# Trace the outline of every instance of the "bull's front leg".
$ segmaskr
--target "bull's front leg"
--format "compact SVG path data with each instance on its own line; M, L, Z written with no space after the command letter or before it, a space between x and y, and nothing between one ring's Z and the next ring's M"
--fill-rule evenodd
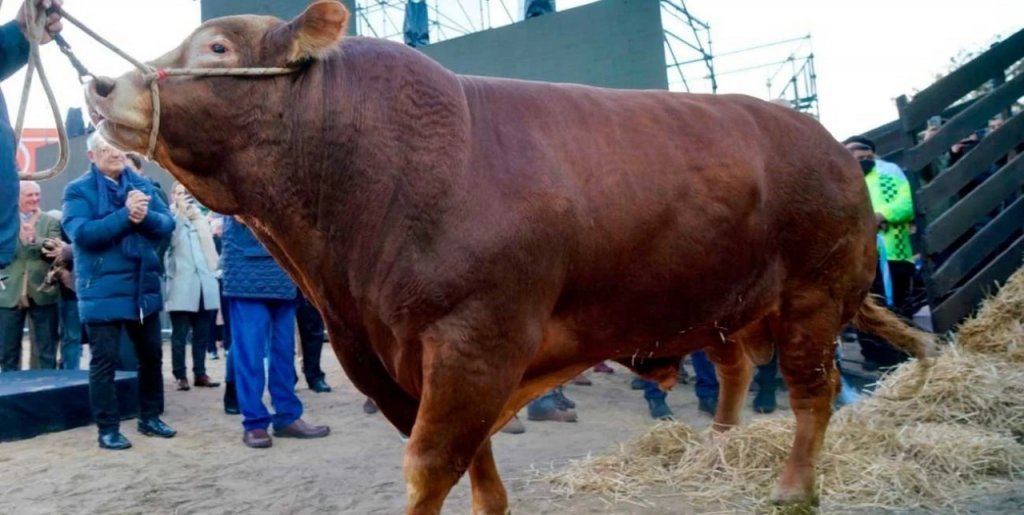
M417 418L406 450L404 466L408 495L408 515L439 514L451 488L468 469L471 475L474 514L505 514L508 510L507 496L493 461L489 438L526 368L532 351L538 343L526 341L526 332L477 315L463 318L452 317L435 324L422 338L423 390ZM466 318L476 323L467 324Z

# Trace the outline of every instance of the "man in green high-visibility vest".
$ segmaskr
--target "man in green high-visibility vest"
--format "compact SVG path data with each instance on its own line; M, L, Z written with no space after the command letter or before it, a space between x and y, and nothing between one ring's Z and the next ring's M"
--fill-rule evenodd
M888 299L889 308L906 317L911 318L914 313L904 313L900 308L906 305L913 286L916 270L910 236L914 213L911 190L907 178L898 165L879 159L875 153L876 148L873 141L863 136L855 136L845 140L844 145L859 162L864 173L872 206L875 212L887 262L887 271L880 266L871 290L874 294L885 296L885 289L883 279L887 273L892 283L892 299ZM871 369L894 366L908 357L905 353L894 348L876 336L858 332L866 368Z

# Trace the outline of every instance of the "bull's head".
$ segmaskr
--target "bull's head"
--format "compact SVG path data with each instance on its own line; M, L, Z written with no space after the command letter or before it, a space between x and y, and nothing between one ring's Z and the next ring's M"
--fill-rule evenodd
M243 131L239 129L256 124L265 124L269 127L289 109L285 88L274 88L272 84L300 80L294 76L240 77L151 76L137 69L117 78L98 77L86 86L86 99L90 114L100 133L114 145L126 150L146 152L150 144L150 132L154 122L154 107L149 80L159 80L159 130L154 153L156 160L175 174L204 202L226 212L236 211L233 197L222 184L231 178L215 176L224 165L235 160L244 160L258 149L265 155L275 136L274 131ZM349 14L340 2L319 0L290 22L267 16L233 16L210 20L199 27L177 48L148 64L157 69L179 69L296 67L301 75L304 65L335 52L346 29Z

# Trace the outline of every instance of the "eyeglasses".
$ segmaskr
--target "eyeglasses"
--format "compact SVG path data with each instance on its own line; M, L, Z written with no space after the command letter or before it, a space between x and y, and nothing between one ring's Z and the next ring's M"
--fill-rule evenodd
M116 149L112 147L99 147L94 150L94 152L100 155L104 155L109 154L115 152L121 152Z

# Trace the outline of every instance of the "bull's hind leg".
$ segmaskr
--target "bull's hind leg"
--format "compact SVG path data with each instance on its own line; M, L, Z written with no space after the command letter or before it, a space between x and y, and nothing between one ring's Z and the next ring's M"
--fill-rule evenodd
M782 316L782 332L778 347L780 368L790 392L790 403L796 419L796 430L792 448L771 499L778 504L807 504L816 505L818 501L815 486L815 469L831 414L833 400L838 390L839 380L834 360L835 352L834 340L840 328L840 309L837 303L824 292L806 291L789 298Z
M440 514L445 496L467 469L471 467L474 512L505 514L508 508L506 496L491 455L488 439L510 396L525 370L531 345L524 343L525 337L492 324L483 330L473 330L457 322L440 324L423 338L423 388L419 411L406 451L404 466L408 492L408 514Z

